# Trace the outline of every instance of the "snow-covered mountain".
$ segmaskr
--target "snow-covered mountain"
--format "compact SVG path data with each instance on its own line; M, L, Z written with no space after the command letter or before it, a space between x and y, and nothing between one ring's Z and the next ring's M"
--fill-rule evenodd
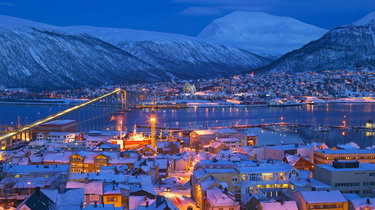
M99 28L83 26L61 27L44 24L6 16L0 16L0 73L3 77L0 81L0 86L11 87L46 88L60 88L122 83L159 81L168 80L172 78L193 79L205 77L211 77L226 76L247 71L268 64L270 60L241 49L206 42L195 38L182 35L124 29Z
M260 12L255 12L237 11L220 18L216 19L205 28L201 32L198 37L205 40L237 47L251 51L260 55L267 56L278 57L288 52L301 47L309 42L317 39L327 32L326 30L312 25L307 24L292 18L276 16Z
M315 71L341 69L354 69L362 67L366 67L371 69L375 69L375 12L370 14L352 24L338 27L328 32L321 38L306 45L299 49L286 54L272 63L258 70L278 70L283 71L287 70L296 71Z

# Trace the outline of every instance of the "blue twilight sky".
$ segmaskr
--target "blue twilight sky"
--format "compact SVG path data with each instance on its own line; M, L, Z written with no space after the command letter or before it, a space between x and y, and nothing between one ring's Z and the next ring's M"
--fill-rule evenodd
M129 28L196 35L208 24L215 18L222 16L236 10L260 11L269 13L274 15L289 16L300 20L323 28L330 29L345 24L351 23L365 15L375 10L375 0L0 0L0 14L28 19L55 25L85 25Z

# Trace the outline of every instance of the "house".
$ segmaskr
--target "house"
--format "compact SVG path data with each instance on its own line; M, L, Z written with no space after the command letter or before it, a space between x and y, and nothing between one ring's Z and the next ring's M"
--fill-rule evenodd
M163 196L157 195L155 201L149 205L148 203L146 204L145 209L149 210L179 210L175 205Z
M84 203L85 205L97 204L102 204L103 196L103 183L102 181L78 182L69 181L66 185L66 188L70 189L73 188L83 188L84 190Z
M302 157L297 155L292 155L286 154L288 155L285 155L282 161L286 163L291 165L297 169L302 170L306 170L313 171L315 166L313 165L315 164L306 157Z
M157 150L150 145L148 145L150 144L146 145L142 148L138 149L138 152L143 155L146 156L153 156L157 155Z
M212 188L214 189L210 189L206 191L206 200L204 209L207 210L225 209L240 210L240 205L237 203L225 193L220 189L216 187Z
M56 209L56 205L58 205L53 201L45 194L38 188L35 193L34 193L24 200L17 208L17 210L43 210Z
M173 161L171 169L172 171L176 171L181 172L188 171L190 168L191 164L191 160L189 156L185 154L178 154L172 157Z
M296 201L291 200L289 201L285 201L282 199L278 201L274 200L264 201L260 201L257 207L258 210L294 210L298 210L297 204Z
M118 184L108 184L110 185L105 185L103 189L103 203L106 204L111 204L115 207L121 207L123 206L122 195L121 186Z
M157 149L157 153L162 154L172 154L170 155L176 154L180 152L180 142L161 141L160 141L158 141L156 145Z
M348 209L351 210L374 210L375 208L375 198L356 198L354 199L350 199L349 201L349 205Z
M292 193L292 198L297 202L298 208L301 210L314 209L327 209L344 210L348 210L348 202L341 192L337 190L332 190L334 191L300 191L293 194Z
M46 189L40 190L38 187L35 192L22 202L17 208L17 210L48 210L52 209L61 210L69 209L74 210L80 210L83 208L84 196L84 191L82 188L76 189Z
M213 154L219 154L217 153L223 149L229 149L230 147L226 144L222 142L216 141L214 142L209 145L208 146L208 152L209 152Z

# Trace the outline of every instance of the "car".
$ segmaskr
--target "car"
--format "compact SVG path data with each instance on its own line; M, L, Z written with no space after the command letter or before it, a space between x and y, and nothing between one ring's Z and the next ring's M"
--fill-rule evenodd
M165 192L170 192L171 190L171 188L170 187L166 187L165 190Z

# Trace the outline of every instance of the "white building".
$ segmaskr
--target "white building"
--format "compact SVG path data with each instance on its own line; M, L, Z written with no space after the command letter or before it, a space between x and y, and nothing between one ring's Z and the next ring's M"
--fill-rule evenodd
M298 179L300 176L299 172L294 167L282 162L278 162L276 163L260 163L255 166L245 167L241 167L239 168L241 180L241 200L245 200L254 194L261 192L268 197L275 197L279 196L280 191L289 187L289 181L291 180Z
M65 143L70 141L74 141L76 135L75 133L67 132L57 132L43 133L41 132L37 134L37 140L46 140L52 143Z

